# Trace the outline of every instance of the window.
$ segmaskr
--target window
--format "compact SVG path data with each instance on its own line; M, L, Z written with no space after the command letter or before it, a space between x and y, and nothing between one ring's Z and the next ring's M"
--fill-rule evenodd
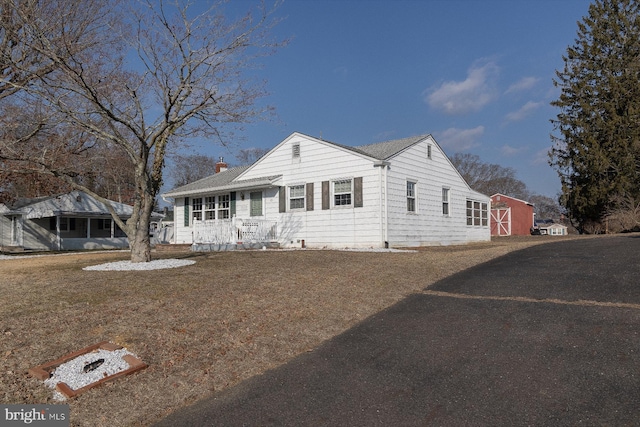
M488 226L488 207L487 203L482 203L481 206L481 212L482 226Z
M218 207L217 214L218 212L217 219L226 219L230 218L230 194L218 196Z
M251 192L250 195L250 216L261 216L262 214L262 192Z
M192 203L192 217L196 220L202 220L202 209L203 207L202 203L203 199L201 198L193 198Z
M289 186L289 207L291 210L298 209L304 209L305 205L305 187L306 186L302 185Z
M345 180L338 180L333 182L334 206L350 206L352 198L352 179L347 179Z
M209 196L204 198L204 216L205 220L211 220L215 219L215 196Z
M76 218L60 217L60 231L75 231L76 229Z
M99 230L111 230L111 219L97 219L96 223L98 231Z
M416 210L416 193L415 191L416 187L416 183L411 181L407 181L406 191L407 199L407 211L410 212L415 212Z
M467 225L474 226L488 226L488 205L489 204L471 200L467 200L466 207Z
M447 188L443 188L442 191L442 212L444 216L449 216L449 189Z

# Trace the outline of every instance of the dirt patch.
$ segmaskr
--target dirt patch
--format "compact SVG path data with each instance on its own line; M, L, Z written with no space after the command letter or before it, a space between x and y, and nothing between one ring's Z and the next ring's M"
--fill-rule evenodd
M72 426L146 426L181 407L286 362L300 353L308 351L373 314L453 273L524 247L564 239L542 236L518 238L499 238L491 242L459 246L422 248L418 251L401 253L322 251L255 251L199 254L157 253L156 257L196 260L194 265L169 270L133 271L82 271L83 267L127 259L128 253L97 253L0 260L0 294L4 297L0 308L0 400L4 403L53 403L51 390L26 373L29 368L101 340L113 342L135 352L149 367L143 371L91 390L70 401Z

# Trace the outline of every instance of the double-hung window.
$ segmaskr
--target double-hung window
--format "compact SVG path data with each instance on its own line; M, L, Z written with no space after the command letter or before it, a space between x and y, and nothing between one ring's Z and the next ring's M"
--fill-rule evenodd
M410 212L416 212L416 183L411 181L407 181L406 186L407 207L407 211Z
M218 196L218 200L217 219L230 219L230 194L225 194L227 195L222 195Z
M350 206L352 203L352 179L341 179L333 182L333 186L334 206Z
M192 218L198 220L202 220L202 216L203 200L202 198L193 198L192 201Z
M444 216L449 216L449 188L442 188L442 212Z
M204 204L204 216L205 220L211 220L215 219L215 196L207 196L209 197L205 197Z
M305 185L295 185L289 187L289 210L301 209L305 209Z

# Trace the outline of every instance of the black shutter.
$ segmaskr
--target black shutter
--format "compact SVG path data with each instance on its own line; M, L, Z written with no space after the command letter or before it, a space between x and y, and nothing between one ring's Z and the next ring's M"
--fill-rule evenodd
M330 186L329 188L330 182L328 181L323 181L322 184L322 210L326 210L330 208Z
M286 188L285 186L281 186L280 188L279 186L279 212L282 213L286 212Z
M363 207L363 178L361 177L358 177L354 178L354 207Z
M312 183L307 183L306 186L306 210L309 211L313 211L314 209L314 184Z

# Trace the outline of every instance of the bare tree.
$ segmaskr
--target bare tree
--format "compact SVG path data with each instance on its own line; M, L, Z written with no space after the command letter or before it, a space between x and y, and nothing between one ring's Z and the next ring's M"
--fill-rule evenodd
M26 21L26 17L37 17L40 21L39 27L46 31L46 36L52 44L59 45L67 37L63 32L62 27L54 21L60 17L59 9L61 5L58 1L43 2L35 0L0 0L0 99L14 94L35 80L54 71L56 67L53 60L42 53L40 49L34 49L32 44L37 37L33 32L33 27ZM82 29L76 26L67 28L67 35L76 31L76 35L81 35ZM83 43L79 42L69 46L72 50L77 51L84 48Z
M251 147L253 148L241 149L236 157L241 165L248 165L252 164L269 152L269 149L260 148L256 147Z
M213 157L199 154L194 154L192 155L178 155L172 156L173 164L169 173L175 187L179 187L214 174L217 160Z
M132 262L150 261L149 222L156 197L161 187L167 149L193 137L206 138L225 145L241 125L262 116L267 109L257 108L255 101L265 94L263 83L244 77L244 72L259 56L272 53L277 44L268 38L273 23L270 13L262 6L255 15L250 13L231 23L225 18L222 0L205 11L195 11L187 4L150 0L124 5L121 9L101 0L59 0L38 3L31 14L20 14L13 1L6 1L3 7L12 7L29 37L17 41L25 52L33 52L52 64L54 71L46 73L31 73L27 83L12 81L11 85L19 90L12 95L12 104L32 109L39 104L41 113L20 134L7 132L0 138L0 157L32 164L39 173L53 175L103 201L130 241ZM129 159L135 181L133 215L125 222L118 217L108 201L83 184L69 162L50 162L46 154L54 147L57 157L81 158L98 146L117 146ZM49 145L42 136L47 129L73 130L68 140ZM11 66L28 71L21 58L2 58ZM40 8L42 3L52 3L50 8ZM43 21L41 16L44 12L52 17ZM33 152L22 150L28 144Z
M472 189L486 195L491 195L499 193L524 200L526 200L530 195L525 184L516 178L516 173L514 169L494 164L486 163L482 162L479 156L467 153L463 154L457 153L451 157L451 161Z
M536 214L536 218L541 219L559 219L562 213L562 209L557 201L550 197L537 194L531 195L527 201L532 203L534 205Z
M634 197L628 194L623 196L619 195L612 196L611 206L608 210L605 216L606 232L616 233L621 232L638 231L640 228L640 197Z

